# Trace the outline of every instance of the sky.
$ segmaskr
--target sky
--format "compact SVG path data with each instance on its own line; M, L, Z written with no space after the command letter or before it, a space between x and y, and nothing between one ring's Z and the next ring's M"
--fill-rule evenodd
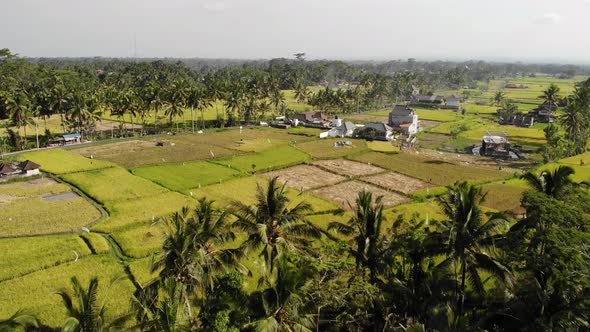
M308 59L393 60L413 57L419 60L487 60L539 62L590 63L590 18L590 0L309 0L0 0L0 48L8 48L22 56L33 57L134 57L228 58L251 59L289 57L298 52L305 52Z

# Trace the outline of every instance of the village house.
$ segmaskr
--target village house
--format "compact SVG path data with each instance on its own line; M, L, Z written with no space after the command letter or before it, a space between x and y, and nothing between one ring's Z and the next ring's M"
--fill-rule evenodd
M406 135L412 135L416 134L419 130L419 122L417 113L412 109L404 105L396 105L390 113L389 118L388 125L394 129L399 131Z
M446 109L451 109L456 111L460 109L460 98L455 96L453 96L445 99L445 105L442 107Z
M547 105L542 105L529 112L530 115L534 117L537 122L544 123L554 123L556 119L555 113L556 109L556 107L551 107Z
M488 131L482 139L482 145L480 149L480 155L484 156L488 156L506 158L510 156L510 143L507 138L507 133L490 132Z
M41 166L29 160L26 160L20 164L20 168L21 172L24 176L31 176L40 174L40 168Z
M11 165L6 163L2 163L1 165L0 163L0 177L2 177L14 175L19 173L19 170L14 167Z
M330 127L330 122L327 117L323 113L314 111L308 111L301 113L295 114L292 119L291 118L293 126L297 126L300 124L306 126L321 127L325 128Z
M534 125L535 117L530 111L529 113L525 114L521 114L519 113L505 118L501 118L499 122L502 125L514 125L514 126L530 128Z
M354 132L357 127L354 123L350 122L346 121L348 122L341 122L340 125L333 128L328 131L320 133L320 138L333 137L338 137L342 138L347 137L352 137L354 134Z
M514 84L510 83L505 85L505 88L510 89L527 89L529 88L528 85L520 84Z
M26 177L40 174L40 165L37 164L29 160L27 160L18 164L5 162L6 163L0 163L0 177L4 180L12 178L22 177Z
M357 127L353 136L362 138L379 140L388 141L393 140L393 135L394 131L393 128L386 124L381 122L370 122L365 124L365 125L361 127Z
M416 95L411 98L411 103L414 104L426 104L439 105L444 103L444 99L442 96L430 95Z
M71 134L64 134L60 136L59 135L57 139L51 141L48 146L60 146L76 144L82 143L82 138L81 134L77 133L73 133Z

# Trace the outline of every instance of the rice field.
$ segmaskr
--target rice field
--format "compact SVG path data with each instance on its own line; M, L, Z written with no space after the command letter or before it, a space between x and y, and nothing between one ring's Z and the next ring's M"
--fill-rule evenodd
M229 167L244 173L250 173L262 171L269 171L302 163L310 159L309 155L291 146L279 146L279 147L267 149L255 154L248 154L229 157L221 159L217 159L212 162Z
M186 162L175 164L166 164L151 166L140 167L132 170L133 174L149 180L169 189L174 191L185 192L190 189L205 186L232 178L240 175L239 171L220 165L203 161L196 161L194 162Z
M100 282L98 294L100 303L105 303L107 309L107 317L116 317L128 312L130 305L129 300L134 288L129 279L120 278L125 276L123 268L111 255L92 255L78 260L35 272L22 277L0 283L0 294L2 294L2 304L0 308L0 317L7 317L13 314L20 308L27 308L37 314L44 324L51 326L61 326L66 316L66 312L61 299L55 292L64 289L71 289L70 280L71 276L77 276L83 285L87 285L91 276L97 276ZM119 280L111 284L111 280Z
M61 149L50 149L52 150L47 150L25 153L18 155L18 160L31 160L41 166L41 170L50 173L59 175L63 174L108 168L115 166L112 163L105 161L87 158L77 154Z
M124 167L131 168L149 165L157 165L165 163L177 163L198 160L202 160L223 157L239 153L240 152L211 144L217 140L202 136L202 139L196 142L185 140L179 137L144 140L133 140L110 144L96 145L88 147L81 147L71 151L87 157L93 156L96 159L106 160L120 165ZM163 146L158 146L159 141Z
M90 255L91 251L82 238L77 235L61 235L59 236L19 238L8 238L0 239L0 252L2 252L2 260L0 260L0 286L2 281L17 277L40 270L66 263L75 261L77 257L82 257Z
M372 152L351 157L354 160L372 164L403 174L420 179L428 184L441 185L451 185L457 181L466 180L476 181L474 182L496 180L508 177L508 173L494 169L463 165L448 161L425 158L421 156L407 153L402 153L390 155Z
M328 159L339 158L354 154L363 152L368 150L367 142L364 140L345 138L347 139L325 138L327 139L316 140L297 144L296 147L302 151L310 155L315 159ZM338 146L335 145L336 142L341 142L344 141L349 141L352 145Z
M28 181L5 184L0 184L0 237L13 236L22 236L70 232L79 232L81 227L91 224L101 218L101 214L99 210L84 198L72 192L68 186L46 178ZM58 199L49 199L56 196Z

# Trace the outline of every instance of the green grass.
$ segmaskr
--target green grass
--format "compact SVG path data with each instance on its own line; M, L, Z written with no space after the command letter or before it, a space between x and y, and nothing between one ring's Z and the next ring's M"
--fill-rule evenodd
M449 185L462 180L470 180L475 182L496 180L508 177L508 173L493 169L462 165L449 162L431 159L408 153L390 154L384 154L373 152L351 157L351 159L366 163L370 163L384 168L423 180L423 181L438 185Z
M516 143L524 145L542 145L546 143L545 134L542 129L533 127L534 128L527 128L512 126L507 126L495 124L490 124L482 126L464 132L459 135L465 138L475 140L481 140L484 135L486 135L486 131L505 132L509 134L508 140L513 143Z
M345 139L327 138L301 143L296 145L297 148L309 154L315 159L330 159L339 158L361 152L368 151L367 143L365 140L355 139ZM353 146L336 147L334 146L335 142L346 140L351 142Z
M466 128L468 130L481 127L482 126L489 123L480 119L472 117L467 117L456 120L458 121L441 123L441 124L435 127L429 129L428 132L432 133L441 134L451 134L452 131L457 128L462 127ZM478 138L481 140L481 137Z
M43 197L72 191L68 186L46 179L37 179L37 180L0 185L0 236L12 236L35 235L62 232L78 232L80 228L97 220L101 217L100 211L84 198L80 197L71 198L66 200L46 201Z
M106 204L110 202L125 200L133 200L148 196L152 196L166 192L166 189L147 180L129 173L127 170L116 167L101 170L63 175L62 178L66 181L73 184L90 196L101 202Z
M157 272L152 274L151 270L152 260L151 256L146 258L134 260L131 264L130 262L129 267L131 272L135 278L138 283L143 286L147 285L151 281L157 277Z
M268 149L255 154L249 154L236 156L215 160L214 162L218 164L233 168L243 173L249 173L254 170L259 171L265 171L285 167L302 163L310 159L309 155L291 146L280 146L278 147Z
M400 150L399 145L398 147L397 143L378 141L372 141L366 143L368 148L373 151L380 152L399 152Z
M482 205L502 212L518 212L521 208L520 202L522 195L528 189L521 186L504 183L494 183L490 184L482 185L482 190L486 195L486 199Z
M86 158L75 153L60 149L51 149L53 150L48 150L25 153L18 155L18 160L31 160L41 166L41 170L47 172L55 174L62 174L107 168L112 166L114 164L104 161Z
M122 248L126 255L138 258L143 258L161 250L165 236L165 226L163 222L140 225L136 227L113 232L112 236Z
M497 107L495 106L487 105L465 104L463 106L466 111L467 114L479 115L482 114L491 114L496 115L497 111Z
M167 192L153 196L143 197L140 199L132 199L109 203L107 207L111 214L107 220L102 221L93 227L93 230L109 232L120 229L126 229L141 224L149 224L161 217L165 217L181 209L182 207L194 205L196 201L189 197L175 192Z
M129 300L133 290L133 284L127 279L123 279L111 285L111 280L125 276L123 269L111 255L94 255L79 259L77 262L71 262L29 274L25 276L0 283L0 294L2 294L2 306L0 306L0 317L8 317L21 308L27 308L36 314L46 324L50 326L61 326L66 318L66 311L59 296L55 292L64 289L71 289L70 280L71 276L77 276L83 285L87 285L91 276L97 276L100 282L99 289L99 303L105 303L107 307L107 317L120 316L130 309Z
M92 254L90 250L83 240L78 235L63 235L61 236L33 237L27 238L0 239L0 252L2 252L2 258L0 261L0 281L51 267L68 262L73 262L76 257L74 251L81 257Z
M86 240L97 254L106 253L111 251L110 245L109 244L105 237L99 234L95 233L84 233L80 236Z
M228 167L204 161L197 161L178 164L166 164L154 166L149 166L132 169L132 173L161 185L171 190L178 191L186 191L189 189L216 183L220 180L225 180L239 175L240 173Z
M264 189L269 181L263 177L253 177L251 176L227 181L220 184L212 185L202 189L194 191L195 197L206 197L217 202L217 206L222 208L234 201L239 201L246 204L254 204L256 201L257 184L261 184ZM338 206L334 203L306 193L302 193L294 188L288 188L287 194L291 201L291 207L304 200L311 204L315 213L337 210Z

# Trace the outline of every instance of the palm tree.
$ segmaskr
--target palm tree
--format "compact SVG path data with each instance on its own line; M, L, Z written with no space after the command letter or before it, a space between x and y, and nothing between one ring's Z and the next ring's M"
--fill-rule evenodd
M494 106L498 107L503 104L504 101L506 96L503 90L498 90L490 100Z
M5 106L13 123L17 126L19 132L22 127L24 130L24 149L27 145L27 128L31 121L33 114L33 106L31 101L28 95L23 91L12 94L5 94Z
M469 280L475 292L482 294L486 291L478 269L487 271L493 276L503 281L508 285L512 284L513 277L509 268L487 253L493 249L492 236L497 228L507 222L500 215L493 215L486 222L480 205L485 199L485 195L481 193L481 189L466 182L461 182L453 186L448 187L448 194L437 199L447 220L440 223L446 238L449 256L444 263L453 263L456 279L460 281L456 290L456 304L457 318L461 319L464 309L466 281Z
M56 82L53 86L50 92L51 94L50 96L51 100L50 102L53 113L57 113L60 114L62 129L64 133L66 132L65 123L64 119L68 110L68 105L71 99L72 95L70 90L66 88L62 81L58 78Z
M0 319L0 332L7 332L24 330L28 331L29 328L38 328L40 324L37 318L33 315L23 311L18 311L6 319Z
M556 85L553 82L544 92L543 90L543 95L542 95L537 98L541 98L544 100L544 104L548 106L550 110L554 110L557 109L557 105L559 100L559 96L560 88Z
M311 331L316 326L312 315L300 312L305 308L305 304L303 291L312 278L312 273L309 267L296 266L289 261L287 256L280 256L277 261L277 273L276 278L265 278L264 283L268 286L264 290L253 293L251 297L258 306L252 306L256 316L260 317L252 323L247 324L246 328L252 328L256 331Z
M356 207L350 206L355 210L355 214L347 223L335 222L331 222L328 227L328 230L335 230L347 236L353 235L352 244L350 247L350 251L355 258L357 266L369 269L370 282L375 285L377 281L377 274L383 249L382 245L384 241L381 234L381 227L384 220L383 209L382 196L377 197L374 204L372 192L363 191L358 193L356 200Z
M237 218L235 225L240 229L248 234L248 239L241 245L245 255L250 250L256 250L262 246L260 254L264 259L266 266L270 267L270 272L274 271L274 263L276 258L287 252L295 250L305 250L310 248L311 238L318 238L322 235L318 229L305 219L305 214L312 211L311 205L303 201L290 208L285 185L279 186L277 177L272 177L265 190L259 182L256 196L257 204L250 206L238 201L233 203L233 213Z
M132 298L132 305L136 315L137 325L142 331L153 332L166 332L189 331L191 322L186 320L186 316L183 312L183 293L181 284L172 279L166 279L155 281L143 288L136 290Z
M157 81L150 81L148 87L147 101L150 106L150 108L154 110L154 127L157 132L158 117L158 113L165 105L163 98L164 93L162 88Z
M224 270L228 266L234 266L244 270L238 262L241 252L240 250L223 248L223 244L236 239L228 220L228 213L212 207L214 202L201 198L197 208L192 211L186 208L166 220L167 232L162 251L152 267L153 272L160 270L160 280L171 279L183 284L183 297L187 306L188 314L192 315L190 301L194 299L189 295L194 293L203 299L207 297L213 288L214 273Z
M97 277L92 277L87 288L82 285L76 277L72 277L71 281L73 292L63 290L56 293L61 296L67 311L68 317L64 323L63 332L97 332L109 330L111 328L120 330L128 317L124 316L107 324L105 317L106 306L98 304L98 293L99 281Z
M558 198L565 188L573 183L569 175L574 175L575 171L571 166L560 166L552 171L546 170L537 175L531 172L526 173L522 177L533 189L546 194L554 198Z
M167 102L169 107L166 109L165 113L169 118L171 124L175 118L184 116L184 108L186 105L188 89L188 85L184 79L178 79L172 84L170 92L168 90ZM179 131L178 122L174 121L176 122L177 131Z

